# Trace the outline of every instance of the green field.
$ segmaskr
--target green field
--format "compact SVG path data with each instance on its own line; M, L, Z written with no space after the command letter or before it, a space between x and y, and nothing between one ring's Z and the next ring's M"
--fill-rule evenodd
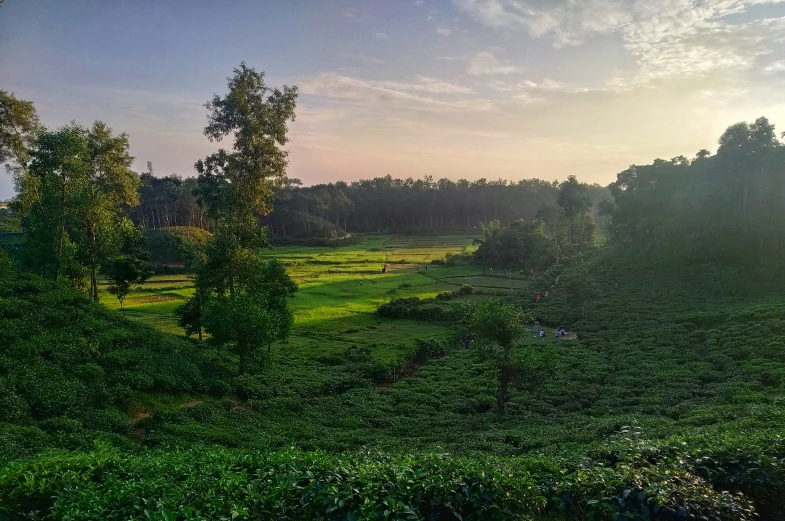
M377 359L395 359L416 338L440 338L448 334L448 327L442 324L407 321L384 321L373 315L378 306L396 297L433 298L438 292L451 291L464 284L475 284L489 290L510 290L509 281L503 277L493 278L479 276L481 269L470 266L451 267L430 264L432 260L443 260L446 255L473 251L472 236L374 236L367 236L358 244L339 248L280 246L264 250L264 256L275 257L284 262L290 275L299 284L299 290L291 301L295 324L288 344L276 347L294 355L319 356L343 353L352 348L368 348ZM124 305L127 317L152 326L164 332L183 335L183 331L177 324L173 312L193 291L193 286L187 275L159 275L153 277L143 286L129 293ZM101 291L101 303L112 309L120 309L116 298L107 291ZM516 291L525 288L525 280L513 279ZM386 263L388 268L387 274L380 273Z

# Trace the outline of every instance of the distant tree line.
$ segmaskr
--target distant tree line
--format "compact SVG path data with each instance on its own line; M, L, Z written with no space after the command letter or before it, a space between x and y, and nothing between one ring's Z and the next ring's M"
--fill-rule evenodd
M422 179L398 179L388 175L349 183L341 181L304 187L298 179L286 179L272 188L271 212L259 218L272 238L323 237L338 236L348 232L447 230L474 229L479 221L488 222L495 220L508 224L518 219L533 219L543 207L554 204L559 193L559 183L533 179L510 182L503 180L489 181L482 179L475 181L441 179L435 182L429 175ZM206 214L196 195L196 179L176 176L154 177L151 164L140 177L139 204L130 214L135 223L149 230L174 226L194 226L210 230L214 224ZM612 197L606 187L591 184L588 188L595 203Z

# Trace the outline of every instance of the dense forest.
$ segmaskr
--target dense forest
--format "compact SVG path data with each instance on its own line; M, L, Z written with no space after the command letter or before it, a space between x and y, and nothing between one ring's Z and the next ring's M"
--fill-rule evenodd
M528 178L517 182L480 180L475 181L425 178L417 180L386 176L367 180L302 186L299 180L293 179L274 189L271 213L261 218L261 222L268 226L270 237L334 236L343 232L450 230L474 229L480 221L487 222L495 220L507 224L519 219L534 219L541 208L556 203L560 183ZM177 226L192 226L210 230L212 226L196 196L197 178L172 175L156 178L149 163L148 170L140 175L139 206L131 210L130 215L134 222L146 229L156 229ZM588 188L595 208L611 198L608 188L590 184Z

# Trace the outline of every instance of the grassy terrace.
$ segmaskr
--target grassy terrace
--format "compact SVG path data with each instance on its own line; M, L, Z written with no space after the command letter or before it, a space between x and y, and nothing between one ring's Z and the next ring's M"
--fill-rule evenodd
M490 292L510 289L510 280L501 276L493 277L480 275L478 268L469 266L451 267L429 264L433 260L443 259L446 255L473 251L472 238L467 236L376 236L370 235L359 244L339 248L280 246L265 250L266 255L277 257L288 266L288 271L301 287L291 302L295 317L295 325L286 349L291 355L318 356L342 353L353 347L370 349L378 360L395 359L404 345L409 344L416 338L437 338L447 334L447 328L440 324L404 320L384 321L373 315L378 306L395 297L432 297L440 292L452 290L464 284L476 285ZM172 312L193 292L192 283L186 275L158 275L126 297L125 306L127 316L168 333L183 335ZM101 302L112 309L119 308L117 299L106 291L101 291ZM511 283L516 290L524 289L525 281L515 277ZM381 273L384 263L389 267L386 274Z

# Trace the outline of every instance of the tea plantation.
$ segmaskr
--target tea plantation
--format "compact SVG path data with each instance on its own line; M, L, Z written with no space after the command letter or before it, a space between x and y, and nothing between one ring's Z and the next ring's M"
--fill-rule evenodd
M0 274L0 519L754 519L782 519L785 489L783 401L785 397L785 306L779 297L785 287L775 264L758 263L735 267L652 262L650 253L615 246L584 254L535 276L488 274L470 264L441 265L445 255L464 252L472 239L368 236L357 244L335 248L284 246L267 251L283 260L301 289L291 301L296 321L290 342L276 345L264 371L237 376L235 354L183 336L171 312L193 289L184 275L162 275L127 297L128 320L65 286L20 273L4 256ZM549 333L544 339L529 332L514 348L541 352L553 370L542 384L513 388L504 415L495 409L496 377L492 363L456 335L461 303L492 297L516 304L540 319ZM556 340L552 333L563 326L571 335ZM104 305L116 307L113 295L101 293ZM548 290L548 296L535 304L534 293Z

